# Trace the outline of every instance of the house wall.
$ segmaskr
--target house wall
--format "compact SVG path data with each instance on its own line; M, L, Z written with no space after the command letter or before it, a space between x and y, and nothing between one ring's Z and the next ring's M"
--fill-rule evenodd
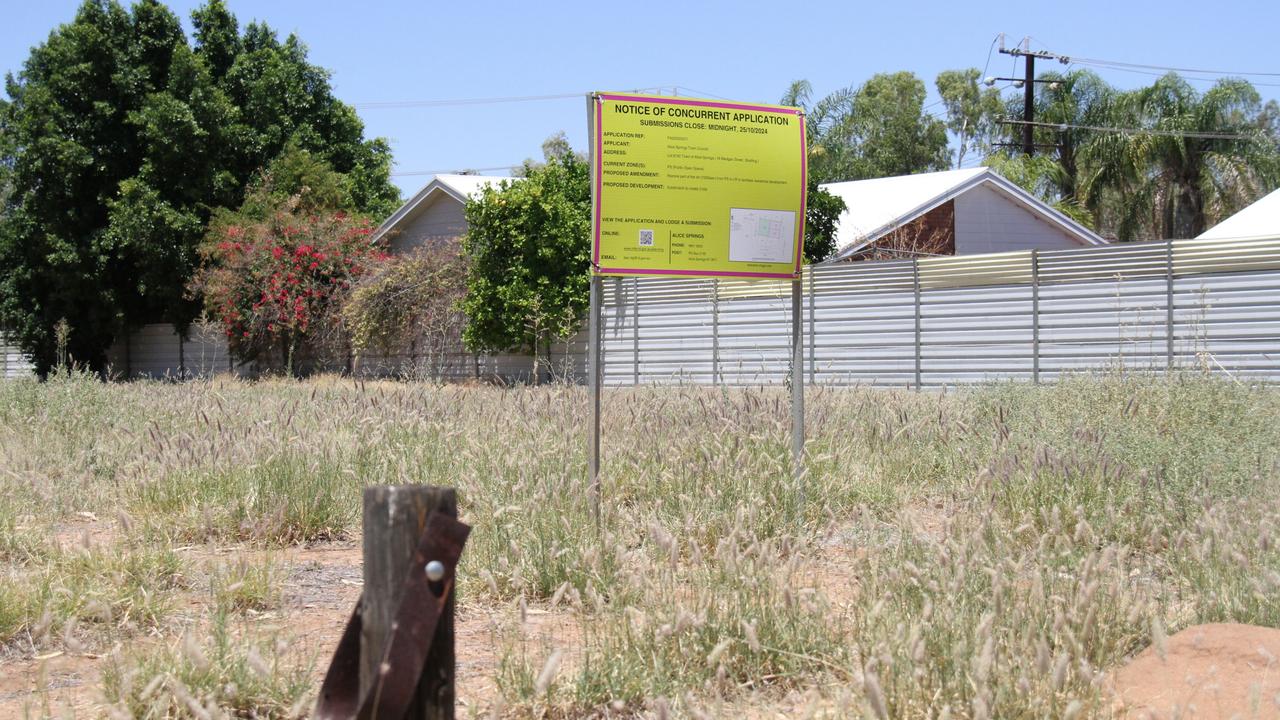
M465 205L446 193L437 192L425 208L419 208L415 214L405 220L390 239L390 250L394 253L401 253L420 247L440 244L457 238L464 234L467 227L463 211Z
M1042 219L997 190L987 185L980 185L955 197L955 229L956 245L955 254L962 255L1036 249L1069 249L1081 247L1081 243L1063 230Z

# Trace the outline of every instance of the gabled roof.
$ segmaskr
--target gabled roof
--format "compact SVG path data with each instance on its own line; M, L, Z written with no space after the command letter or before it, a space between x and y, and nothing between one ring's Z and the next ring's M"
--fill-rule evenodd
M1099 245L1107 243L1102 237L1036 198L988 167L975 168L825 184L820 187L843 199L848 208L840 217L836 240L837 252L828 262L840 260L866 247L887 234L975 187L987 185L1052 225L1058 227L1084 245Z
M424 208L438 194L443 194L465 204L468 199L490 185L495 185L504 180L518 180L518 178L494 176L448 174L440 174L435 176L409 200L389 216L378 228L372 236L373 241L377 241L387 232L396 227L399 223L413 215L418 208Z
M1197 237L1197 239L1240 239L1260 237L1280 237L1280 189L1272 192L1219 223Z

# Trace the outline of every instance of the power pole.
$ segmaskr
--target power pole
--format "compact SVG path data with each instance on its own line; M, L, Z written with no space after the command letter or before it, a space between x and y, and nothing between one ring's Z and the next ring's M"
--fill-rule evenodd
M1029 156L1033 155L1035 151L1033 133L1034 111L1034 66L1035 56L1028 52L1025 56L1024 108L1023 117L1024 122L1023 129L1023 149L1024 155Z
M989 78L988 83L998 80L1020 83L1024 91L1024 102L1022 122L999 121L1003 124L1020 124L1022 131L1021 149L1027 157L1033 155L1037 146L1034 140L1034 87L1037 82L1054 82L1035 79L1035 58L1056 58L1055 54L1045 51L1030 51L1030 37L1023 40L1026 49L1019 47L1008 49L1004 47L1002 42L998 52L1016 57L1023 56L1025 60L1024 78ZM997 144L1001 146L1007 146L1007 144Z

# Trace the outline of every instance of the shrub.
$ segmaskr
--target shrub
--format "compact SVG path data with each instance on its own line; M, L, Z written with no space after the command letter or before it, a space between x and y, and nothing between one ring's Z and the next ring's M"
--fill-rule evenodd
M466 263L458 245L423 248L384 263L357 283L342 311L343 321L350 334L352 348L356 353L377 352L387 355L408 351L416 375L439 377L449 362L449 350L459 345L465 321L460 305L466 291Z
M355 280L387 260L389 256L369 239L373 229L368 220L337 211L304 211L293 197L261 221L215 223L200 251L204 266L196 280L196 288L203 293L206 310L222 324L232 353L243 360L253 360L283 369L291 375L306 365L299 351L311 364L343 345L339 310Z

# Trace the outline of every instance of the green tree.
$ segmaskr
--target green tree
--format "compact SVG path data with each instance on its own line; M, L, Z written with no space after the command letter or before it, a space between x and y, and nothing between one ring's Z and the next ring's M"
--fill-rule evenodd
M874 75L858 90L853 103L853 117L860 149L859 158L854 171L858 177L882 177L945 169L949 167L945 123L923 111L926 89L922 81L910 72Z
M965 156L973 152L989 153L995 141L1000 135L1000 127L997 121L1005 113L999 90L980 86L980 71L974 67L963 70L951 70L940 73L935 80L935 85L946 111L947 118L946 127L956 138L957 144L955 164L958 168L963 164Z
M0 98L0 214L2 214L7 206L7 202L12 190L12 160L14 151L11 140L11 135L6 126L7 113L9 104L5 99Z
M1081 151L1081 164L1087 168L1081 192L1088 205L1098 207L1121 240L1196 237L1214 221L1221 219L1280 184L1280 150L1266 128L1266 113L1256 90L1245 80L1223 79L1202 94L1175 73L1159 78L1152 86L1120 95L1114 100L1111 125L1138 130L1130 132L1097 132Z
M541 356L554 337L567 337L576 331L587 308L589 284L590 224L590 194L588 164L571 152L548 158L544 165L527 167L524 179L487 187L465 207L468 230L462 242L470 266L463 308L468 321L463 336L468 347L477 352L532 352L534 379L541 376Z
M806 81L795 81L783 96L783 104L800 107L806 111L806 130L810 156L809 174L820 183L881 177L944 169L949 167L946 128L944 122L924 112L925 87L923 82L909 72L875 75L856 90L845 87L811 104L811 85Z
M1096 131L1084 128L1106 126L1113 123L1116 91L1092 71L1077 70L1062 74L1052 72L1041 74L1040 79L1050 81L1037 84L1035 96L1037 121L1058 125L1052 128L1040 127L1033 132L1034 142L1055 146L1049 152L1062 170L1053 175L1053 200L1085 207L1080 193L1081 173L1080 155L1084 148L1098 137ZM1096 208L1085 208L1091 214Z
M74 329L68 347L74 360L98 368L115 336L145 322L168 321L184 328L200 308L185 292L197 262L196 249L214 207L239 207L247 181L292 142L316 155L346 176L347 192L357 207L378 217L394 208L399 196L389 179L390 154L385 141L363 141L363 129L353 110L333 97L326 71L307 62L305 46L294 36L281 43L267 25L252 24L242 33L221 0L212 0L194 13L195 45L189 46L177 17L156 0L140 0L127 10L114 0L85 0L72 22L55 29L5 84L11 102L0 108L1 166L10 169L10 188L0 219L0 325L13 335L43 373L54 363L53 324L64 317Z
M806 199L803 255L807 263L815 263L823 261L832 255L836 249L836 232L840 216L848 207L843 199L819 187L816 180L811 176Z
M558 131L544 140L541 146L543 161L540 162L528 157L519 167L513 169L513 176L518 177L524 177L529 170L540 167L545 162L549 162L555 159L560 159L567 155L572 154L578 160L584 163L588 162L587 154L573 150L564 131Z

